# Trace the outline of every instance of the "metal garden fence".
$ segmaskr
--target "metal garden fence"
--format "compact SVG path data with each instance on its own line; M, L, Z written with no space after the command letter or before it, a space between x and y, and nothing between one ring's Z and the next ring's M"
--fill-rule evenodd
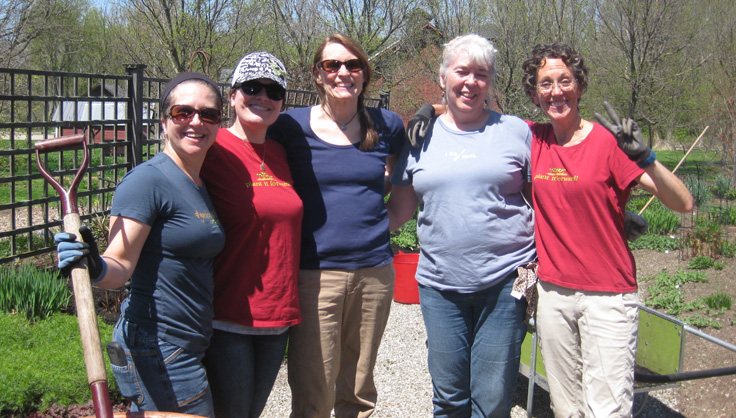
M34 143L39 140L84 132L88 142L91 163L78 192L78 204L82 221L93 226L107 222L115 186L130 169L151 157L161 149L158 101L167 80L144 77L144 65L126 65L126 75L112 75L41 71L0 68L0 264L49 253L54 249L53 235L62 226L55 190L48 187L39 173L35 160ZM44 163L64 186L71 180L82 159L78 150L44 154ZM317 92L288 90L284 108L309 106L318 103ZM368 106L388 108L389 94L382 94L379 99L368 99ZM229 84L224 83L220 85L226 99ZM231 108L225 105L225 118L229 120Z

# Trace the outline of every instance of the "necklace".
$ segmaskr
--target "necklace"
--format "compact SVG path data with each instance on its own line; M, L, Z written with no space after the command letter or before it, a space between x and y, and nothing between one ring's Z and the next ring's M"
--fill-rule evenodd
M341 123L336 120L327 110L324 106L322 106L323 112L332 120L336 123L343 132L346 131L347 127L353 120L357 116L358 112L358 111L351 117L349 121L344 124Z
M262 173L265 173L265 159L267 147L267 139L263 144L264 148L262 157L260 157L260 168ZM253 144L249 141L245 140L246 143L247 141L249 145L248 147L256 158L257 160L259 157L256 152Z

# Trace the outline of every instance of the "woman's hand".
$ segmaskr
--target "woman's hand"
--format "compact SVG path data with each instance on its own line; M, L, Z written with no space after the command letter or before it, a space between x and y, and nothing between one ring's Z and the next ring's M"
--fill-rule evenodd
M409 141L414 148L420 148L425 139L431 125L431 121L435 116L435 112L434 107L430 104L424 104L416 114L412 116L407 125L407 136Z
M608 102L604 102L604 106L613 123L609 122L605 117L596 112L593 114L599 123L611 132L617 138L619 147L631 160L636 162L641 168L645 168L653 164L656 159L656 155L649 147L644 140L641 130L633 119L627 118L620 119L615 111Z
M94 283L98 282L103 279L107 270L107 264L100 255L95 239L91 231L85 224L78 229L83 242L76 241L76 235L64 232L57 233L53 238L57 243L58 267L67 276L71 269L81 260L86 257L90 280Z

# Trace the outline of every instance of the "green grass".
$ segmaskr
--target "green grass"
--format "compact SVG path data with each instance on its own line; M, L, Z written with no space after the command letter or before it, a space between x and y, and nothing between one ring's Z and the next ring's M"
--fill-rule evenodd
M84 404L92 397L88 386L78 324L74 316L57 313L48 319L32 323L20 315L0 314L0 395L0 416L26 416L35 411L42 411L55 403L61 405ZM112 334L112 327L99 319L98 323L103 346L110 341ZM116 401L120 401L116 383L109 368L109 360L105 357L111 396Z
M680 177L690 175L715 176L720 172L720 167L721 157L720 152L716 151L694 149L688 156L688 157L678 169L676 174ZM685 154L685 149L677 150L660 150L656 151L657 159L670 170L673 170Z

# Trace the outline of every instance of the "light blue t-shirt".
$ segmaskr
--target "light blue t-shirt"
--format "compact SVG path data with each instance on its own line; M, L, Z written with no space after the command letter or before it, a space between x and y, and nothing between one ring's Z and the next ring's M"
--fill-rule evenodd
M530 181L530 157L531 133L526 123L515 117L492 112L485 126L476 131L458 131L449 127L438 117L420 150L406 144L392 177L392 183L399 185L412 184L421 202L418 218L418 235L422 249L416 278L420 284L437 289L469 293L486 289L513 271L520 265L534 260L536 256L534 243L533 214L521 195L524 183Z

